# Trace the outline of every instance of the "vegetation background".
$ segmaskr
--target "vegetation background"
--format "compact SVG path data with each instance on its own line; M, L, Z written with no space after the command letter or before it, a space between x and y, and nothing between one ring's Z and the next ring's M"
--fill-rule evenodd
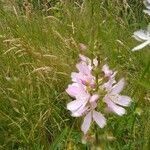
M107 121L107 126L103 129L98 129L99 137L99 147L103 150L149 150L150 144L150 63L150 52L148 47L138 52L132 52L131 49L138 44L132 37L133 32L141 28L145 28L150 20L143 12L144 6L142 0L59 0L0 0L0 149L9 150L22 150L26 149L37 150L90 150L95 148L92 143L94 140L94 128L91 132L87 144L82 144L82 134L80 130L81 120L72 118L66 108L66 104L71 100L65 92L65 89L70 82L70 73L75 70L75 65L78 60L78 55L80 51L79 43L84 43L88 48L88 55L92 57L92 50L100 54L102 60L106 61L113 68L118 71L118 78L125 76L127 83L125 93L133 98L133 102L130 108L128 108L128 114L122 117L118 117L112 114Z

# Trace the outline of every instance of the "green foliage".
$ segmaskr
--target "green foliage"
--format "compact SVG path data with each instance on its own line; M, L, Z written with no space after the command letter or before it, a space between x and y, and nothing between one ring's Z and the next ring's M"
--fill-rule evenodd
M49 5L48 10L40 11L46 8L41 3L45 1L30 1L34 7L28 10L24 9L22 1L13 1L12 7L9 2L1 5L0 16L0 86L0 149L68 149L91 149L92 146L90 142L83 146L81 141L82 137L80 129L81 121L71 117L69 113L66 109L66 103L71 99L65 94L65 89L70 80L70 73L75 70L75 65L78 59L79 49L79 43L83 43L87 45L88 49L87 54L91 57L98 54L102 61L106 61L110 66L118 70L118 77L125 76L127 83L125 93L133 98L133 103L128 110L128 114L122 117L114 115L108 115L107 127L104 130L98 129L100 143L103 149L114 150L119 149L123 150L138 149L148 150L149 138L150 113L149 92L150 88L149 81L150 77L149 60L150 53L148 48L135 53L130 50L138 43L131 37L132 33L140 27L146 26L148 19L141 13L143 8L141 2L130 0L128 3L124 1L123 5L118 1L101 1L97 0L93 1L68 1L63 2L57 1L48 1ZM90 139L92 141L95 130L91 132ZM110 136L114 139L109 141Z

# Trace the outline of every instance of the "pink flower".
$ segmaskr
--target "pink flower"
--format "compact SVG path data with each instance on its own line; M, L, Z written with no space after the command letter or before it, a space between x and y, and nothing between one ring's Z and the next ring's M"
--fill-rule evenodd
M87 97L81 97L78 99L72 101L67 104L67 109L71 111L72 115L72 116L77 117L82 116L84 112L86 112L88 108L88 106L86 106L89 100L89 96L88 98L89 95L85 96Z
M80 54L79 56L80 57L81 63L86 63L91 71L93 69L93 67L97 67L98 66L98 61L97 58L95 58L93 59L93 65L92 65L92 62L91 59L88 58L89 58L83 55ZM94 66L93 66L94 65Z
M106 120L102 113L98 112L95 110L98 105L97 104L99 97L101 96L102 101L99 102L103 103L102 102L107 104L107 110L112 111L121 116L121 115L125 114L125 109L122 107L127 106L129 106L131 101L130 97L124 95L120 95L120 93L123 89L125 83L124 79L121 79L116 85L116 82L115 77L117 72L112 72L114 71L110 70L108 65L106 64L102 67L103 75L104 76L98 76L98 82L97 85L95 80L97 79L93 74L92 74L95 67L98 67L98 61L96 58L92 60L87 57L83 55L79 55L81 60L76 66L78 70L78 72L72 72L71 76L73 83L69 85L66 91L70 96L74 98L75 99L67 104L67 109L70 110L72 116L75 117L79 117L84 116L84 119L81 128L85 135L88 131L92 122L95 121L101 129L102 128L106 125ZM100 93L100 96L98 94L93 94L96 92Z
M81 129L85 135L89 129L92 122L92 120L96 122L100 128L103 128L106 124L106 119L105 118L101 113L94 110L90 110L92 111L88 112L84 118L84 120L82 124Z
M82 64L84 63L80 63L76 65L77 69L78 69L79 73L73 72L71 75L72 81L78 83L82 84L86 86L87 86L91 85L89 86L94 87L95 83L95 77L91 74L91 70L89 69L88 65L84 64L86 63Z
M91 71L89 67L86 63L82 63L82 62L78 64L77 63L76 67L78 70L80 72L85 75L91 75Z
M96 108L97 104L98 103L96 103L99 97L97 94L92 95L94 96L89 97L89 99L87 101L86 105L81 105L84 107L81 107L75 111L72 111L72 116L77 117L81 116L85 114L91 110L92 109Z
M86 86L89 86L94 87L95 85L95 77L91 75L86 75L80 72L78 73L73 72L71 75L72 81L78 83L82 84Z
M117 73L117 71L113 72L114 71L110 70L108 65L106 63L102 68L103 73L104 71L104 76L108 78L108 81L101 86L107 90L110 90L108 89L112 88L113 84L117 83L116 82L115 77Z
M104 101L107 105L109 110L112 111L121 116L125 114L126 112L124 108L120 106L129 106L131 102L131 98L127 96L121 95L119 94L123 89L125 83L124 79L121 79L119 82L109 89L107 89L108 94L107 92L106 96L105 94Z
M86 107L85 107L90 97L90 95L86 90L86 86L85 88L82 84L74 83L70 85L69 85L67 89L66 88L66 92L72 97L75 97L75 100L70 102L70 103L67 104L67 109L71 111L72 112L72 116L78 116L82 115L82 114L86 109Z
M68 85L68 89L67 87L66 91L71 97L75 97L77 99L81 97L84 98L85 97L89 97L89 93L86 91L86 87L81 84L75 83Z
M79 97L75 100L67 104L67 109L71 111L73 117L79 117L86 113L87 112L91 109L91 107L95 108L97 106L96 103L97 99L98 101L99 96L96 94L95 94L92 96L88 95L90 94L88 93L87 92L85 96L85 92L84 95L80 97Z
M104 71L104 76L109 78L110 77L112 76L113 72L114 71L110 70L108 65L106 63L102 68L103 73Z
M85 51L87 48L85 44L81 43L79 43L79 46L82 51Z
M99 97L96 93L95 95L91 96L90 100L89 101L89 105L90 109L89 107L88 111L86 111L86 116L85 114L84 120L82 124L81 129L82 130L85 135L89 129L93 119L97 124L98 124L100 128L103 128L106 124L106 120L104 116L99 112L95 111L95 109L97 106L97 101Z
M86 63L87 65L91 65L91 59L81 54L79 54L79 57L81 61Z

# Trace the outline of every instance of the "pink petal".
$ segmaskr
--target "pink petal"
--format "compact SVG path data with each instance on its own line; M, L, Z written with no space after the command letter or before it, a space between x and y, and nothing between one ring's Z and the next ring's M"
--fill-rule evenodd
M84 51L87 49L86 45L82 43L79 43L80 49Z
M91 60L87 57L83 55L79 54L79 55L81 61L86 63L87 65L91 65Z
M83 76L81 73L72 72L74 73L71 73L71 77L73 82L80 83L81 83L81 78L82 80Z
M106 91L111 91L113 84L116 82L115 79L111 78L113 79L109 79L109 81L103 84L102 87L105 88Z
M128 96L120 96L119 94L119 96L115 98L115 96L112 100L113 102L122 106L129 106L131 102L131 98Z
M92 120L92 116L90 111L84 118L84 120L82 124L81 129L84 133L85 134L86 134L90 127L91 122Z
M104 110L106 113L112 113L114 111L109 107L105 107Z
M91 109L95 109L97 107L97 103L96 102L92 102L91 105Z
M106 120L104 116L99 112L95 111L93 111L93 120L98 124L100 128L103 128L106 124Z
M74 117L79 117L86 113L86 112L88 109L88 107L83 106L81 107L77 110L71 113L73 114L70 114Z
M123 77L118 83L113 86L111 93L115 94L119 94L123 89L125 84L125 81Z
M110 110L111 110L120 116L124 115L126 112L124 108L117 105L113 102L110 100L108 99L110 98L105 98L105 102L106 102Z
M97 94L94 94L92 97L91 95L90 102L95 102L99 99L99 95Z
M86 62L87 58L86 56L79 54L80 60L84 62Z
M86 90L84 86L82 84L76 83L72 83L74 84L69 85L67 89L66 90L67 93L71 96L76 98L77 99L81 99L79 100L85 99L89 99L90 95Z
M71 101L71 102L67 104L67 109L71 111L75 111L81 107L84 103L84 101L78 100L73 100L75 101Z
M112 70L110 70L108 65L106 63L102 68L103 73L104 71L105 77L109 77L113 74Z
M79 71L80 72L86 75L90 75L90 73L91 75L90 70L87 64L83 63L85 64L82 63L80 63L76 65L76 67Z
M77 83L85 85L90 84L92 86L96 85L95 84L95 80L94 82L95 79L94 76L90 75L86 75L80 72L78 73L73 72L71 75L72 81Z
M75 97L78 93L79 95L80 90L78 86L76 84L73 84L69 85L67 89L66 90L66 91L70 96Z

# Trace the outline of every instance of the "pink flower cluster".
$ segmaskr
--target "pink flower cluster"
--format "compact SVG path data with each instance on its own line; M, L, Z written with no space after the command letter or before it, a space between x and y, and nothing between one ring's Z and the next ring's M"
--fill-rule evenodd
M81 61L76 66L78 72L73 72L71 75L72 81L73 83L69 85L66 91L69 95L75 99L67 104L67 109L71 111L71 115L74 117L79 117L83 116L84 118L81 128L85 135L89 129L92 122L93 120L97 123L100 128L103 128L106 124L106 119L102 113L97 111L98 110L100 109L104 112L102 109L109 111L109 112L113 112L121 116L126 113L125 109L122 107L126 106L130 106L131 98L127 96L121 95L120 94L120 93L123 89L125 83L124 79L122 79L117 83L115 79L116 73L118 72L112 72L114 71L110 70L107 64L103 65L99 64L97 58L96 58L92 60L87 57L83 55L79 55ZM100 70L98 74L93 71L97 69L98 70Z

